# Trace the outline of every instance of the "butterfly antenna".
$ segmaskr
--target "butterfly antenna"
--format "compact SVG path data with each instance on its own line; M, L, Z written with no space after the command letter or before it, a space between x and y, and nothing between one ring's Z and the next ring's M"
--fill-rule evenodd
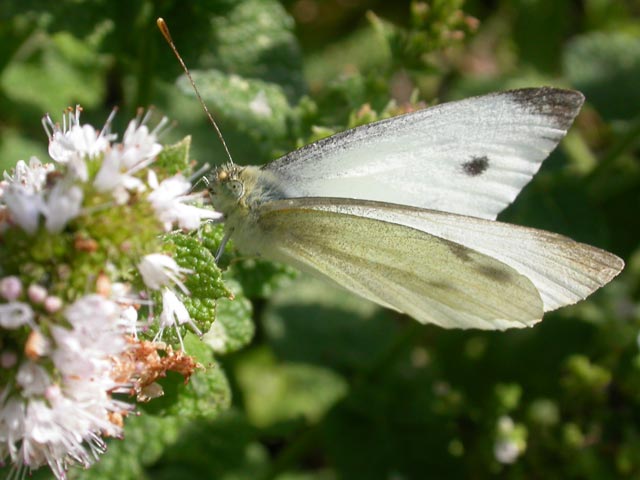
M232 157L220 130L216 122L211 114L202 98L190 73L178 51L171 37L168 27L163 18L158 18L156 24L175 55L189 80L201 105L214 128L223 146L231 164L234 164Z

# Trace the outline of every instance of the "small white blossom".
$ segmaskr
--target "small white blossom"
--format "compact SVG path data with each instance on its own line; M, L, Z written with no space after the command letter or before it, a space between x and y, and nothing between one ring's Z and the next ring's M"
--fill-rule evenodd
M54 313L61 309L63 305L62 298L55 296L48 296L44 302L44 306L45 310L49 313Z
M518 432L518 428L510 416L504 415L497 420L497 437L494 446L494 456L500 463L507 464L513 464L517 459L526 449L526 442L522 432Z
M30 192L27 188L14 184L10 184L3 190L2 200L6 206L10 215L11 220L18 225L29 234L34 234L39 225L39 219L43 201L41 192Z
M515 441L508 439L503 439L496 442L494 446L494 455L496 459L501 463L506 464L511 464L515 462L521 453L520 449Z
M125 331L131 335L135 338L137 338L137 325L138 315L137 311L133 306L129 305L122 310L121 314L121 318L123 323L125 327Z
M14 276L8 276L0 279L0 295L7 300L12 301L17 299L22 293L22 283L18 277Z
M14 301L6 304L0 304L0 326L9 329L15 329L24 325L32 323L34 314L30 306L26 303Z
M134 175L151 164L162 150L162 145L157 142L158 133L169 120L163 118L156 128L150 131L146 124L148 115L143 118L139 117L131 121L126 130L121 144L110 150L105 155L101 167L94 180L94 186L100 191L112 191L114 198L119 205L127 202L129 198L129 192L143 192L146 187L143 182Z
M142 181L133 175L133 169L128 169L124 163L124 150L117 148L111 150L105 154L101 167L94 180L94 185L98 191L104 192L111 191L116 202L121 205L127 202L129 198L129 192L135 191L140 192L144 191L146 187Z
M43 286L36 284L30 284L27 290L27 296L29 297L30 301L36 304L40 304L44 302L48 294L47 290Z
M25 396L44 395L45 391L51 384L51 379L48 373L42 367L31 361L24 361L19 369L16 380L22 389L21 394Z
M114 112L109 117L103 129L99 133L89 124L80 125L80 118L81 108L76 106L75 110L69 109L63 117L63 125L55 124L48 114L43 119L43 125L49 138L49 154L52 159L60 163L68 163L74 158L82 158L86 156L93 158L106 151L115 136L109 132L111 122Z
M73 185L66 185L65 182L59 182L51 191L48 196L46 202L43 203L41 209L46 219L45 226L50 233L58 233L63 230L67 223L79 215L81 211L83 197L83 193L80 187Z
M156 290L175 283L185 295L190 293L178 275L182 274L188 274L193 272L188 269L180 267L171 256L160 254L149 254L144 257L138 265L138 269L146 286L151 289Z
M48 174L54 170L54 164L43 164L35 157L31 157L28 165L22 160L18 161L12 173L12 175L5 171L4 176L5 189L8 184L18 185L30 193L34 193L40 191L45 185Z
M149 161L153 161L162 149L162 145L157 142L158 137L163 129L168 124L168 120L165 116L151 132L146 124L150 115L148 113L142 119L138 118L131 121L128 125L123 137L122 145L123 149L123 164L126 168L131 169L140 170L141 166L147 166Z
M111 414L129 410L130 406L112 398L111 393L123 387L112 378L113 358L122 354L127 347L122 310L119 305L98 295L88 295L78 300L64 310L69 328L54 324L50 328L52 343L46 350L58 375L53 378L42 364L27 359L19 366L16 377L19 393L10 391L6 386L0 395L0 458L9 456L17 471L37 468L47 463L58 479L65 479L65 472L72 463L88 467L105 448L102 436L121 436L121 427L111 421Z
M191 318L185 306L178 298L174 292L167 288L164 288L162 295L162 312L160 316L160 328L158 336L161 336L164 329L168 327L175 327L181 346L182 350L184 350L184 345L178 326L185 324L188 324L199 336L201 333Z
M148 197L155 211L158 218L163 224L166 231L170 231L175 222L183 229L190 230L198 228L203 219L221 220L222 214L212 210L196 207L187 203L198 200L199 195L188 195L192 184L180 174L167 178L158 184L157 178L154 173L150 170L148 181L153 190Z

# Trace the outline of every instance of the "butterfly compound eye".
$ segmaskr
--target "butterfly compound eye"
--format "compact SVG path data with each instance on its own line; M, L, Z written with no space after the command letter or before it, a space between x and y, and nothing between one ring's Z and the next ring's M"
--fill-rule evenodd
M244 186L242 182L236 180L232 180L228 182L227 186L229 190L235 198L239 199L243 195L244 191Z

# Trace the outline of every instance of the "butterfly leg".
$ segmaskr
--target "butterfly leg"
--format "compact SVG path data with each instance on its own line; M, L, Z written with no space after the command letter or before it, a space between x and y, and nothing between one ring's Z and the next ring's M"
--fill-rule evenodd
M217 265L224 251L225 247L227 243L230 238L232 232L230 231L226 233L225 234L219 246L218 250L216 254L215 259Z

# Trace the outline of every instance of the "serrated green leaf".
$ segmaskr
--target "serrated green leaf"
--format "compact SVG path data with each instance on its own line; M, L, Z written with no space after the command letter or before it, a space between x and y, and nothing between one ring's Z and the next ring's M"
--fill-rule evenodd
M216 68L241 75L246 78L260 79L280 85L289 98L294 99L301 95L305 89L302 74L302 57L294 31L295 23L279 1L272 0L246 0L239 2L223 16L214 17L212 27L216 40L215 50L217 58Z
M158 415L167 416L178 416L184 418L214 418L221 412L229 408L231 400L231 393L227 378L219 365L214 359L210 351L206 354L203 349L199 359L209 356L209 360L203 363L203 369L198 369L190 378L186 386L180 375L169 372L165 378L158 381L164 390L164 395L144 405L145 411ZM186 345L187 354L190 346Z
M208 331L215 317L215 299L229 297L233 294L224 284L220 270L216 265L214 256L197 238L182 234L173 234L167 238L175 246L175 259L179 266L191 270L184 282L191 295L182 297L191 317L203 331Z
M255 425L264 427L280 422L304 418L310 422L317 422L329 409L346 394L348 388L344 379L330 370L306 364L292 363L277 363L272 353L265 347L244 356L236 368L236 374L245 402L248 416Z
M154 164L154 168L157 168L164 172L168 177L180 172L187 172L190 165L190 159L189 155L191 142L191 136L186 136L180 141L172 145L165 146L158 156Z
M640 40L637 36L614 32L593 32L576 38L569 43L564 53L564 69L572 85L584 93L588 102L594 105L602 115L609 119L628 119L637 115L640 102Z
M240 295L231 300L225 299L219 299L217 303L216 318L209 331L202 336L202 341L208 344L216 354L224 355L238 350L250 343L255 331L255 327L252 318L253 309L250 301L244 297Z
M244 78L234 74L226 74L217 70L192 71L192 75L199 88L202 97L213 106L213 110L233 122L238 129L257 140L277 141L287 137L287 119L294 111L289 104L282 88L275 84L256 79ZM178 82L178 86L187 94L194 95L193 90L187 79L183 75Z

